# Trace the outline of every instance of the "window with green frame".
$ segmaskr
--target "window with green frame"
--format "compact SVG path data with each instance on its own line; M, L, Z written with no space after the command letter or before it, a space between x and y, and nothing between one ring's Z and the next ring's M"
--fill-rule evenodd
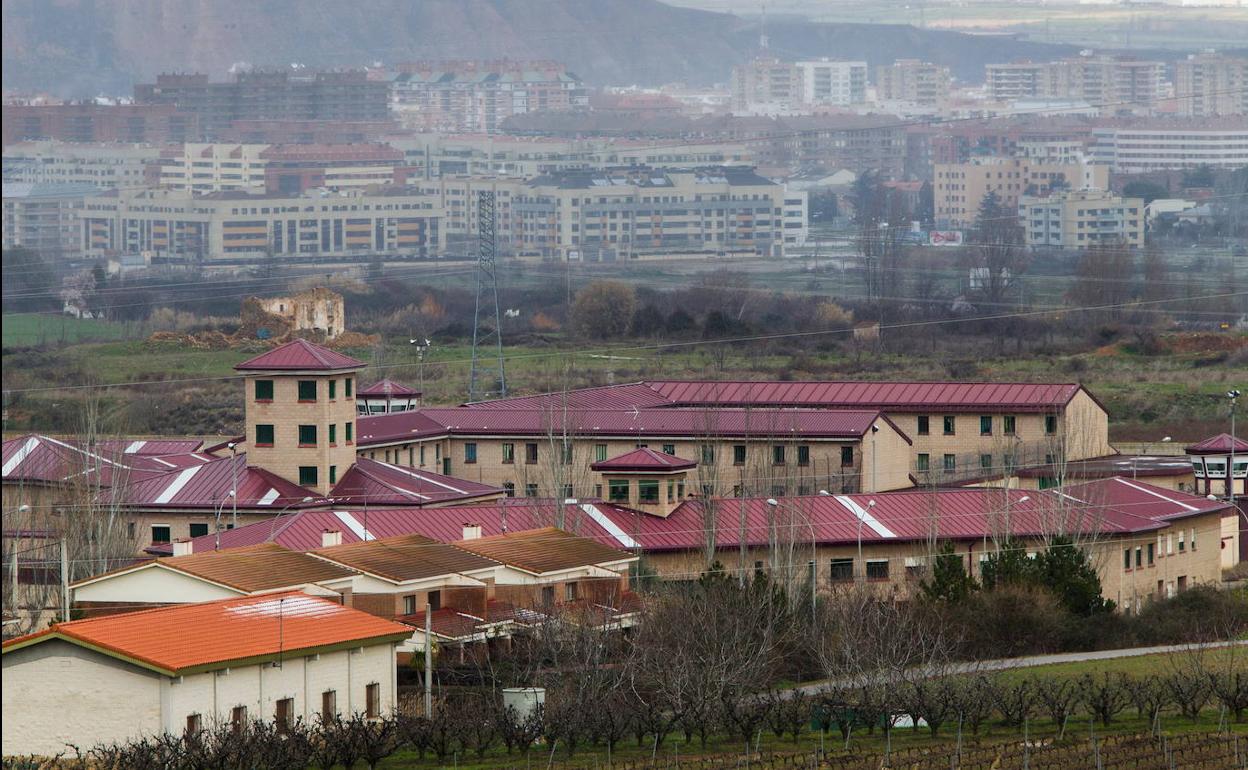
M980 454L980 461L981 469L986 470L991 470L993 466L992 454Z
M273 446L274 442L274 426L271 424L257 424L255 427L255 440L256 446Z
M332 379L328 381L328 398L333 401L336 397L337 385L337 381Z
M337 426L334 424L330 424L328 427L328 441L330 445L336 445L337 438L336 434L336 430Z
M607 459L608 445L606 444L596 444L594 450L595 462L602 462Z
M807 445L799 445L797 448L797 462L799 466L810 466L810 447Z
M514 443L506 442L501 445L502 464L514 464L515 460L515 447Z
M927 453L918 453L916 460L916 470L920 472L926 472L930 470L930 455Z
M992 426L993 418L989 415L980 416L980 436L987 436L992 434Z
M302 486L315 486L318 482L318 468L315 466L299 466L298 471L298 483Z
M626 480L611 480L608 484L608 501L613 502L625 503L629 502L629 482Z
M945 454L943 457L943 469L945 473L953 473L956 469L956 455L952 454Z
M1017 418L1013 415L1005 415L1002 417L1003 423L1003 433L1007 435L1015 435L1017 432Z
M352 397L353 378L347 377L343 379L344 385L344 396L348 398Z
M336 465L330 465L329 468L329 482L331 485L337 483L337 474Z
M317 429L315 425L298 425L298 442L299 446L315 446L317 443Z
M254 387L255 401L272 401L274 397L274 380L255 380Z
M659 500L659 482L656 480L643 479L638 481L638 503L658 504Z
M315 402L317 398L317 384L315 380L299 380L297 386L297 391L298 401L303 402Z
M672 455L674 456L676 452L675 444L662 444L662 451L666 454Z
M1058 425L1057 415L1051 414L1045 416L1045 434L1052 435L1057 433L1057 423Z
M353 440L353 422L345 422L344 425L344 432L345 440L349 445Z

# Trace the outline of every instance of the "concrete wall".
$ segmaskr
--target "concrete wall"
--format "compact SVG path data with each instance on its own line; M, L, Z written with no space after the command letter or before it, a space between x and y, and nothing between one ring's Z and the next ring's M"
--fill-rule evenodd
M162 729L161 708L161 676L63 641L58 640L3 654L3 755L26 754L56 755L67 750L67 743L86 749L100 743L159 733Z

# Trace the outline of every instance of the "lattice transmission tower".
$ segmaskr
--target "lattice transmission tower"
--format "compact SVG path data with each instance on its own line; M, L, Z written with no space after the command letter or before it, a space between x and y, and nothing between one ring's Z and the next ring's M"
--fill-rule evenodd
M476 401L495 395L501 397L506 395L506 387L501 329L503 314L499 305L496 265L495 212L495 192L483 190L478 193L478 249L477 282L469 390L469 400Z

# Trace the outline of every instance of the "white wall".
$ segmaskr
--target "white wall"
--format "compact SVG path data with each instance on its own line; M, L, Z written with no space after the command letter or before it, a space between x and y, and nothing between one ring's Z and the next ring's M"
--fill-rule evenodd
M67 750L66 744L74 744L85 750L97 744L145 734L155 734L161 731L160 692L162 676L63 641L54 640L3 655L3 706L2 751L4 755L23 754L55 755Z
M114 602L162 604L202 602L241 596L243 592L231 590L166 568L152 566L132 572L110 576L91 584L73 588L73 600L79 602Z

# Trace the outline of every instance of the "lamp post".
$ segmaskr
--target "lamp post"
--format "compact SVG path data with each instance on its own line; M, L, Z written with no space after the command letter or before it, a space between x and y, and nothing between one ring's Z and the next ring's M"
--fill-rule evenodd
M419 385L422 392L421 395L423 399L424 386L423 365L426 353L431 349L431 340L427 338L409 339L409 344L414 345L416 350L418 360L419 380Z
M1235 478L1234 474L1235 456L1235 417L1238 397L1242 394L1237 388L1226 393L1230 403L1230 456L1228 462L1228 480L1229 502L1233 507L1236 503Z
M237 528L238 524L237 515L237 464L236 460L237 446L236 442L231 441L227 445L231 453L231 487L230 496L232 503L232 513L231 524L232 528Z
M808 518L807 522L811 532L811 546L812 550L811 569L811 610L812 630L816 624L817 614L817 568L816 545L816 535L813 522ZM780 504L778 500L774 498L768 498L765 503L772 508L779 508ZM827 493L821 490L821 494Z
M222 511L226 502L235 500L237 496L233 489L227 493L227 497L220 502L216 507L215 512L215 537L214 550L220 550L221 517ZM236 522L236 503L234 508L235 512L234 516Z

